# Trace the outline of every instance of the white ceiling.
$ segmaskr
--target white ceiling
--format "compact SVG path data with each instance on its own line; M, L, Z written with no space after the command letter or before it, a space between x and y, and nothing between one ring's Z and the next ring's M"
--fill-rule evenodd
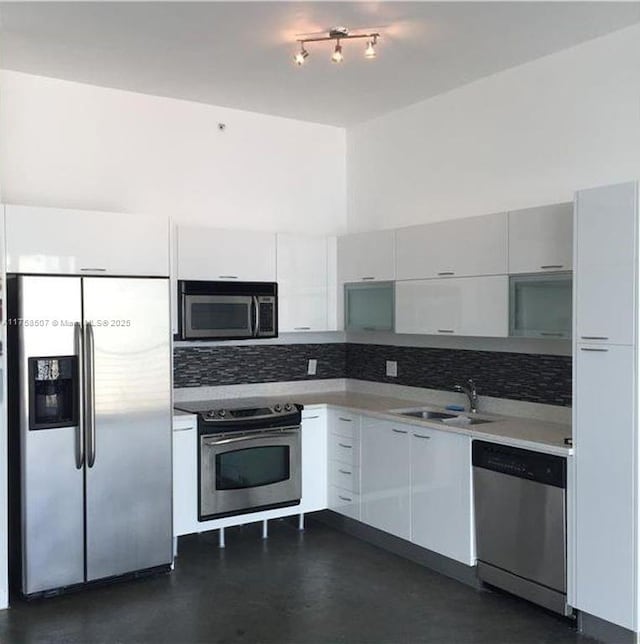
M3 68L47 76L336 125L349 125L433 96L488 75L568 47L640 21L640 2L149 2L0 2L0 60ZM292 64L296 34L321 31L333 25L344 25L353 29L375 27L382 33L377 60L364 60L362 41L344 43L345 62L338 66L329 61L331 49L327 44L310 44L307 64L300 68Z

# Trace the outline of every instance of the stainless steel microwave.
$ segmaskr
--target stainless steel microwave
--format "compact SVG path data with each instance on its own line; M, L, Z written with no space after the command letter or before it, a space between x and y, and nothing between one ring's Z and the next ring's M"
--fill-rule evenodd
M181 340L272 338L278 336L277 301L277 283L241 282L178 281L179 309L179 336Z

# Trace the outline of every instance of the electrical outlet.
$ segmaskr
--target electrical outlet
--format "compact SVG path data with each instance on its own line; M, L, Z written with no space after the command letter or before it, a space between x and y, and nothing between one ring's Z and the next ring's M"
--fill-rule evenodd
M397 377L397 361L391 361L387 360L386 363L386 376L391 377Z
M317 371L317 359L309 359L308 361L307 374L310 375L316 375Z

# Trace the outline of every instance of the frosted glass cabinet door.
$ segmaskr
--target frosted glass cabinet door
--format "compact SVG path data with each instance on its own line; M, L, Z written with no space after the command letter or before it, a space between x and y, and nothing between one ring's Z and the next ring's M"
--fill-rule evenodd
M528 273L554 271L572 271L573 237L573 203L562 203L546 206L526 209L510 212L508 217L509 229L509 273Z
M279 318L279 328L281 332L324 331L328 329L328 247L326 238L299 235L277 234L277 271Z
M634 340L634 321L636 316L634 306L635 276L635 243L638 212L637 193L637 183L628 183L581 191L577 194L576 226L577 235L575 272L576 304L576 335L578 341L599 341L616 344L632 344Z
M367 524L405 539L410 538L410 451L411 447L409 426L364 417L362 421L361 444L361 520Z
M635 440L634 405L634 347L578 344L576 358L575 435L576 571L576 608L630 629L634 629L634 562L635 544L634 514L636 481L634 471Z
M394 331L394 283L383 282L377 283L344 284L345 318L345 330L350 331Z
M507 219L504 213L472 217L398 229L396 235L397 275L398 280L454 276L458 277L499 274L505 274L507 270Z
M16 273L100 275L147 276L169 276L169 222L167 218L158 216L18 206L6 206L6 226L7 272Z

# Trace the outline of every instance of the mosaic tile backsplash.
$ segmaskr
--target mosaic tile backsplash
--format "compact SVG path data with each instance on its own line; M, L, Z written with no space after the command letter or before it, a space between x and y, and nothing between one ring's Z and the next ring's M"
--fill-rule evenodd
M305 380L344 378L346 370L345 360L346 354L346 345L341 343L319 344L205 346L174 347L174 386L178 388ZM309 359L317 359L317 372L315 376L307 376L307 363Z
M346 357L347 377L379 382L444 390L453 390L455 383L463 384L469 377L475 381L479 395L564 406L571 406L572 388L572 360L570 356L562 356L499 352L356 344L346 344ZM397 361L398 377L386 377L386 360Z
M515 353L347 343L343 344L314 344L223 346L179 346L174 349L174 384L176 388L340 378L352 378L370 381L452 391L454 385L472 377L475 381L480 395L565 406L571 406L572 359L568 356L561 356ZM395 360L398 366L398 377L392 378L385 375L387 360ZM317 359L317 375L307 376L308 359Z

